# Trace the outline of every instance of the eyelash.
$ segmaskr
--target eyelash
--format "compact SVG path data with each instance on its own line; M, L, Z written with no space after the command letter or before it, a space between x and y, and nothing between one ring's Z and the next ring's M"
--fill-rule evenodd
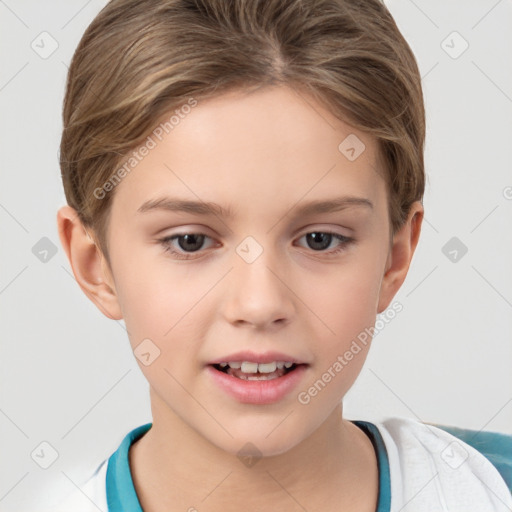
M189 232L187 233L177 234L157 240L164 246L164 252L170 253L177 259L185 260L196 259L194 255L201 252L201 250L194 251L190 253L185 253L174 250L170 244L173 240L181 238L187 235L204 236L207 238L212 238L203 233L195 232ZM338 248L329 251L321 250L312 250L313 252L334 255L340 253L346 250L349 245L355 241L355 239L329 231L311 231L302 235L299 239L310 234L316 233L317 234L325 234L330 235L339 240L341 244Z

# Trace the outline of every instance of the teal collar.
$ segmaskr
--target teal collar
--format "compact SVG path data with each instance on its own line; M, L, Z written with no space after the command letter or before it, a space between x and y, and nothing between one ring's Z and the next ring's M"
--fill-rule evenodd
M377 427L373 424L369 422L357 420L353 420L352 423L353 423L364 431L370 439L371 441L377 456L379 476L379 483L378 500L376 512L390 512L391 506L391 495L390 476L389 461L386 448L382 437Z
M106 488L108 512L143 512L135 490L131 474L128 457L130 446L140 438L153 426L151 422L136 428L127 434L116 451L108 459L106 478ZM389 512L391 499L389 465L386 449L381 435L376 426L368 421L351 421L366 433L370 439L375 449L378 461L379 477L379 494L377 512Z
M127 434L116 451L109 457L106 476L106 488L108 512L143 512L134 487L129 464L129 450L130 446L147 432L152 426L152 422L138 427Z

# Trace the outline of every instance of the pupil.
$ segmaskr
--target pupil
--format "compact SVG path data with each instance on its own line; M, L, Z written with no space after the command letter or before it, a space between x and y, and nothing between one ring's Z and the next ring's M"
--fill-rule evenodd
M187 234L182 236L178 238L180 248L184 250L189 249L193 251L197 250L201 247L204 240L204 235L191 234ZM185 244L186 243L192 242L192 246L184 246L181 240L185 240Z
M313 242L313 248L320 249L324 249L328 247L331 243L332 235L328 233L324 233L314 232L315 233L310 233L306 235L307 237L308 243ZM320 247L315 247L314 244L320 244Z

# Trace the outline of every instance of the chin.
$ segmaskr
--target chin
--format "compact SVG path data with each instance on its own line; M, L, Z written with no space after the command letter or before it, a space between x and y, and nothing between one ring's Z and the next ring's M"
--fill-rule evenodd
M301 443L305 435L299 427L292 433L291 425L287 425L287 429L278 424L283 419L281 418L277 421L272 422L272 426L268 428L256 423L256 424L248 428L232 429L228 429L233 438L226 439L226 435L221 439L210 439L210 441L220 449L240 458L247 457L253 457L257 458L278 456L286 453Z

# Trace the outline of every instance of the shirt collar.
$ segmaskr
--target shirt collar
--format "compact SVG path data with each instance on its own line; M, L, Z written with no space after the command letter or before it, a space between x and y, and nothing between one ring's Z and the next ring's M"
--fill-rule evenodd
M134 487L129 464L129 450L130 446L147 432L152 426L152 422L138 427L127 434L116 451L109 457L106 476L106 488L108 512L143 512Z

